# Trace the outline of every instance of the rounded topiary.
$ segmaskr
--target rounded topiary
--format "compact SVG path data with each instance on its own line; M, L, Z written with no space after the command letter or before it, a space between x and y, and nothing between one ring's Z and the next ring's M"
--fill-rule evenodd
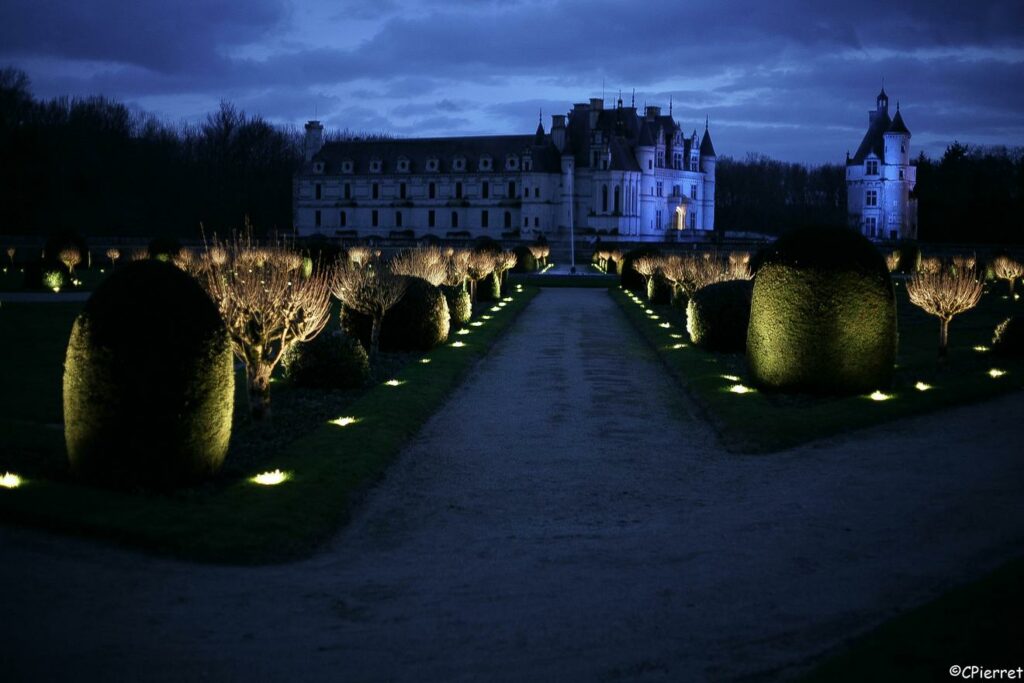
M900 273L907 274L915 274L921 269L922 255L921 250L918 244L914 242L903 242L898 246L897 253L898 251L897 269Z
M632 265L634 261L642 256L656 256L660 255L660 250L652 247L643 247L625 252L620 270L620 284L624 289L628 289L641 296L645 296L647 293L645 278L635 271Z
M992 351L1001 355L1014 356L1024 356L1024 318L1018 317L1010 317L998 325L995 329L992 341Z
M452 325L465 325L470 321L472 314L472 302L471 297L468 291L460 287L451 287L444 290L448 305Z
M732 280L708 285L696 291L687 304L687 330L693 343L705 349L724 352L741 352L745 350L753 287L753 282L749 280Z
M169 488L199 480L218 471L226 455L231 432L234 389L234 376L230 337L215 305L195 280L170 264L149 260L127 264L100 284L74 323L67 351L63 384L63 400L67 451L73 471L88 479L111 486Z
M351 389L363 386L370 376L369 359L364 347L356 340L338 331L325 331L309 342L293 345L286 353L282 361L285 378L299 386L328 389Z
M513 272L533 272L538 270L538 263L536 259L529 248L523 245L515 247L514 252L517 258L516 265L513 269Z
M834 393L857 393L886 387L891 381L897 345L896 306L893 284L884 259L867 239L851 229L803 228L781 236L767 253L755 277L747 339L748 362L753 376L762 387Z
M407 288L401 300L385 314L381 327L379 347L383 351L427 351L448 339L450 327L450 316L447 301L439 288L420 278L406 276ZM347 334L357 339L368 349L372 322L369 317L347 308L342 309L342 326Z
M648 301L652 304L661 305L670 303L673 295L673 287L671 283L663 277L660 273L656 273L648 282L646 292Z

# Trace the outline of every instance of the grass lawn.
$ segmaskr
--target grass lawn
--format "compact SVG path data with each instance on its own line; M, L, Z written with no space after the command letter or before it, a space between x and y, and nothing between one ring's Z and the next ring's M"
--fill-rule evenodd
M560 274L516 273L510 274L510 282L537 287L573 287L596 288L606 288L617 285L618 277L601 274L587 265L581 265L579 269L581 274L576 275Z
M1024 360L993 357L988 351L975 351L974 346L989 346L995 326L1011 314L1024 315L1024 302L1003 298L1004 285L997 285L984 295L978 307L954 319L950 327L950 359L942 366L937 361L938 321L910 304L903 283L897 286L899 345L894 386L879 388L891 397L878 402L865 396L848 397L793 395L755 391L739 394L729 390L736 385L752 386L744 354L723 354L704 351L690 344L685 327L685 310L636 302L618 286L609 291L631 322L653 346L717 430L725 447L742 452L767 452L791 447L811 440L911 415L981 400L1024 387ZM989 373L994 367L1007 373L995 379ZM929 387L923 391L916 388L919 381ZM656 320L644 311L652 310Z
M800 680L804 683L836 683L870 681L897 681L908 683L954 680L960 677L949 675L952 666L1017 669L1021 665L1019 616L1024 608L1024 560L1017 560L1008 564L981 580L952 590L936 600L893 619L853 642L843 652L828 659ZM982 675L974 674L972 679L980 679Z
M168 495L109 491L80 484L68 478L61 422L61 380L64 349L79 304L8 304L0 308L0 348L11 371L0 388L0 406L5 417L0 423L0 474L8 469L25 477L22 487L0 490L0 519L109 539L188 559L236 563L262 563L288 560L307 555L338 528L361 493L384 473L388 465L476 361L483 356L537 292L527 288L502 307L480 304L468 335L453 335L448 343L426 354L390 355L375 372L375 382L362 392L321 392L297 389L280 382L273 384L273 422L254 424L245 418L244 386L237 382L236 421L229 457L220 476L205 485ZM259 486L249 479L256 473L278 469L288 473L287 481L277 486ZM356 422L341 427L329 421L348 415ZM402 382L397 387L383 383L384 375Z
M82 284L74 287L70 282L66 282L61 292L84 292L92 291L106 276L109 271L109 267L95 267L90 269L82 268L76 269L75 276ZM26 290L23 285L24 275L19 264L14 267L7 266L0 269L0 292L45 291L49 290Z

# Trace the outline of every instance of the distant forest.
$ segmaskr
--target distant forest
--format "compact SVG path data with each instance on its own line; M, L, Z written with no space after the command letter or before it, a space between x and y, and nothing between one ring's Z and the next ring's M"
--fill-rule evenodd
M14 68L0 70L0 235L75 233L86 236L199 237L201 222L207 232L227 233L242 226L246 216L261 234L292 230L292 177L301 162L302 134L293 128L278 128L225 102L201 124L172 126L104 97L41 100L33 97L27 75ZM917 157L920 237L927 241L1024 242L1024 149L969 147L954 142L940 160ZM846 221L845 176L842 164L810 167L752 155L742 160L720 157L716 177L716 227L720 230L774 233L803 225L843 225Z

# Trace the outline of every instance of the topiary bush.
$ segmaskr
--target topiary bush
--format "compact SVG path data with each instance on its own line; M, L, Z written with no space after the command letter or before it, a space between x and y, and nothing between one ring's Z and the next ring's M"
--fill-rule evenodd
M747 344L748 362L754 379L764 388L832 393L858 393L887 387L891 381L897 345L896 306L893 284L883 257L867 239L852 230L835 228L802 228L781 236L767 252L754 280Z
M995 329L992 341L992 351L1000 355L1009 356L1024 356L1024 318L1018 317L1010 317L998 325Z
M648 301L652 304L670 304L673 294L673 287L671 283L662 276L659 272L652 277L647 284L646 293Z
M451 322L451 326L460 326L465 325L470 321L472 314L472 301L469 292L461 287L448 287L443 289L448 304Z
M450 328L450 315L447 302L444 295L439 288L420 278L406 277L407 287L402 299L386 313L382 321L379 344L382 351L427 351L447 340ZM371 318L344 306L342 313L342 326L346 334L359 340L368 349L371 329Z
M63 398L66 444L72 470L83 478L109 486L166 489L197 481L217 472L226 456L231 432L234 395L234 374L230 337L215 305L195 280L170 264L148 260L127 264L100 284L74 323L67 350L63 383Z
M687 330L693 343L700 347L710 350L731 353L744 351L746 347L748 326L753 288L753 282L749 280L734 280L712 284L697 290L689 300L687 307Z
M339 331L329 331L325 330L311 341L292 346L286 353L282 360L282 365L286 379L298 386L323 389L352 389L362 387L370 377L370 369L368 355L363 346L356 340Z
M516 266L512 270L519 273L526 272L533 272L538 270L538 262L528 247L520 245L514 248L514 252L517 258Z
M897 249L898 253L897 269L900 273L907 274L913 274L918 272L921 268L922 256L921 250L917 243L913 242L901 242Z
M647 292L645 278L635 271L632 264L637 259L643 256L656 256L660 255L660 250L652 247L642 247L637 249L631 250L624 254L620 272L620 285L624 288L632 291L639 296L646 296Z

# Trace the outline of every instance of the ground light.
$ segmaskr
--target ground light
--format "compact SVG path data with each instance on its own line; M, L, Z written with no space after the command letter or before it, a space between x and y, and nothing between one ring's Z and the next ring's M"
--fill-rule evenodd
M924 392L933 388L932 386L921 381L919 381L914 385L916 390Z
M978 345L973 347L973 350L980 353L988 352L990 349L986 346L982 345Z
M670 347L674 350L682 349L687 347L687 344L683 343L676 343Z
M0 476L0 487L11 489L21 486L24 482L21 477L13 473L5 472L1 478Z
M253 483L265 486L271 486L280 484L288 480L291 475L278 469L265 472L258 474L250 479Z
M654 311L650 309L645 309L645 311L644 312L649 315L655 314L654 313Z
M883 401L888 400L893 397L878 390L876 390L868 396L871 400L876 401Z
M350 416L343 416L329 421L329 423L340 427L344 427L348 426L357 422L357 418Z
M406 382L396 379L391 379L387 381L386 380L385 384L392 387L396 387L400 386Z
M730 386L728 390L729 392L737 394L743 394L750 393L755 390L742 384L735 384Z
M422 364L427 364L431 363L431 359L429 358L421 358L419 362Z
M483 325L484 323L480 321L475 321L469 324L474 327L479 327Z
M1006 371L1001 369L993 368L988 371L988 375L993 378L998 378L1004 376L1006 373Z
M659 323L659 327L666 329L668 329L672 326L669 322Z
M469 329L463 328L456 333L458 335L466 335L470 333Z
M493 316L488 315L484 315L480 317L484 320L489 320L493 319Z
M658 320L659 318L659 316L655 314L652 314L648 317L652 320Z
M502 300L505 302L512 302L514 298L510 297L506 297Z
M682 334L676 333L674 333L669 336L674 339L681 339L683 338Z
M461 341L457 341L453 343L450 345L456 348L461 348L465 346L465 343Z
M496 306L495 306L488 309L492 312L500 312L500 308Z
M732 382L738 382L740 381L740 377L733 375L721 375L721 378Z

